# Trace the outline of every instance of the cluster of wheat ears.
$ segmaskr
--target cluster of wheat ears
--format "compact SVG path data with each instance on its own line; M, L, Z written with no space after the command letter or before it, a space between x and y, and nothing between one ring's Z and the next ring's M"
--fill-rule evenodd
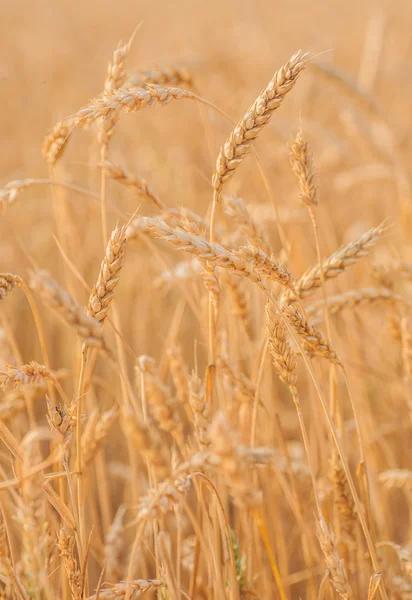
M2 317L1 341L0 466L0 598L24 600L171 598L235 599L412 598L412 551L408 547L408 509L411 505L412 471L399 468L390 437L409 426L412 376L412 342L408 283L412 278L412 266L397 256L373 265L374 283L330 295L330 280L340 277L394 235L392 221L377 222L325 257L318 215L322 201L312 151L303 126L289 136L290 173L310 233L301 242L316 250L316 262L304 272L292 272L297 246L292 245L255 142L267 125L308 69L322 69L306 52L298 51L279 69L236 124L197 91L195 74L174 66L129 74L125 67L132 41L115 49L101 95L54 127L44 141L43 154L49 168L49 178L12 181L0 190L0 209L16 211L26 189L39 186L75 193L100 204L99 228L93 230L103 258L92 289L61 244L62 276L54 277L33 259L23 273L0 273L0 298L3 306L23 293L28 332L32 327L37 337L28 350L18 345L12 326ZM190 100L198 106L200 129L208 130L210 113L223 121L229 133L220 148L210 182L210 202L205 216L181 206L173 207L156 190L156 173L150 183L112 159L112 139L122 113L141 111L139 118L151 118L154 105L163 106L177 100ZM355 315L359 325L370 315L377 331L387 326L398 352L398 415L382 433L374 421L376 393L370 381L366 384L347 367L362 359L362 352L349 344L343 314ZM87 126L99 150L100 194L58 178L56 169L71 138ZM137 355L138 340L122 326L122 299L129 298L126 310L142 321L148 301L171 304L163 347L156 356ZM257 168L275 224L270 235L252 196L248 202L227 190L244 160ZM388 125L359 87L323 67L354 103L358 101L390 137ZM128 292L128 280L141 278L142 261L134 268L135 258L144 251L158 269L151 289L146 282L138 297ZM126 211L107 193L112 180L130 190L134 211ZM405 180L402 162L394 143L390 150L390 170L400 190ZM55 364L55 344L72 343L72 364ZM399 539L390 538L392 520L398 523ZM78 300L85 290L89 297L86 305ZM388 516L391 503L400 516ZM157 322L149 326L156 337Z

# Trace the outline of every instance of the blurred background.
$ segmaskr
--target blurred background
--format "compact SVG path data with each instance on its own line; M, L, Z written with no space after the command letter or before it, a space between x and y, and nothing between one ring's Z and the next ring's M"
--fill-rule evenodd
M109 62L120 40L126 42L141 21L126 66L128 72L177 65L190 71L196 92L238 120L273 75L299 48L309 51L314 59L255 144L292 250L289 268L297 277L316 262L315 244L307 211L299 200L297 184L289 165L289 148L297 129L302 126L314 155L320 201L318 210L321 250L325 257L388 217L392 233L374 253L376 263L397 259L411 262L412 56L412 1L406 0L217 1L179 0L172 2L109 0L4 0L0 5L0 189L10 181L31 178L48 180L50 176L41 152L44 136L55 124L101 94ZM96 127L75 131L53 175L56 181L77 185L97 195L98 199L44 183L27 188L0 217L0 270L26 277L30 266L45 268L84 305L89 297L61 256L63 251L91 288L96 279L103 254L99 201L100 177ZM375 516L382 537L407 543L410 505L403 496L380 497L376 474L388 468L411 468L405 451L412 439L407 425L410 413L410 390L400 347L399 316L397 312L395 337L391 337L383 310L374 310L341 316L334 321L333 338L361 405L371 471ZM122 115L110 146L111 160L145 179L169 208L184 206L206 216L212 199L211 179L218 151L233 127L220 114L184 99L135 114ZM120 309L120 328L135 354L148 353L164 366L166 341L173 340L181 349L189 373L198 358L200 375L207 361L206 293L201 278L187 282L199 313L186 306L176 286L156 284L166 265L151 248L140 242L128 250L115 300ZM253 379L264 333L262 296L247 282L242 282L249 304L252 334L245 335L227 298L223 296L220 328L229 332L229 356ZM25 296L17 291L1 308L1 341L12 340L13 354L1 349L1 365L42 359ZM267 195L252 156L244 162L227 188L242 195L267 235L275 257L284 258ZM273 416L280 406L287 440L301 440L293 405L267 364L262 394L265 407L258 426L262 444L276 445L279 439ZM40 307L53 369L67 368L74 377L65 383L69 396L75 387L81 347L75 334ZM355 266L328 287L329 294L377 285L372 261ZM126 214L154 215L154 209L116 182L108 181L108 199ZM321 487L327 479L326 435L321 440L314 404L304 404L312 419L308 418ZM104 449L111 460L124 460L118 428ZM353 421L347 419L347 446L352 464L356 465ZM116 375L99 363L96 371L119 391ZM183 259L179 253L160 246L169 268ZM98 395L99 407L111 408L112 396L103 385ZM224 225L226 235L236 233L236 225L219 213L218 223ZM13 431L19 439L27 432L27 421L16 420ZM350 415L345 387L338 385L345 416ZM394 289L410 296L410 282L397 281ZM113 508L119 504L122 491L113 492ZM110 229L119 216L109 209ZM114 348L114 333L108 326L106 334ZM38 414L44 423L44 406L39 403ZM230 394L225 395L230 410L234 409ZM285 539L289 542L290 527L285 525ZM96 582L100 571L95 564L93 576ZM308 504L309 520L313 515L313 505ZM297 568L291 558L290 574ZM293 540L299 544L300 529Z

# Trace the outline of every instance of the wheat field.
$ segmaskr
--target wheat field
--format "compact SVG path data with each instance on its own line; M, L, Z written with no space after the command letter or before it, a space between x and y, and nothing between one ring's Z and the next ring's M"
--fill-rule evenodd
M20 0L0 6L2 27L0 65L1 109L0 257L0 598L17 600L148 599L401 600L412 598L412 299L412 179L410 174L412 117L411 4L406 1L322 2L186 2L57 2Z

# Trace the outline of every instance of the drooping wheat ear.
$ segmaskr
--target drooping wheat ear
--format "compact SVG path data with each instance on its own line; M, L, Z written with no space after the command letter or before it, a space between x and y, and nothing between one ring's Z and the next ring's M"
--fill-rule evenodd
M177 345L173 345L168 347L166 352L169 363L170 372L176 392L176 398L179 404L183 407L185 406L188 400L188 371L183 357L181 348Z
M157 473L160 478L163 478L169 474L170 470L170 466L159 431L154 422L150 419L144 421L140 418L136 417L135 413L128 407L122 407L122 424L128 436L136 449Z
M75 541L74 536L68 534L64 528L61 528L58 533L57 546L60 552L60 555L63 559L65 572L72 594L73 600L81 600L83 597L83 583L80 569L78 567L74 554Z
M30 279L30 286L40 297L44 304L56 312L61 319L76 330L77 334L85 340L88 345L98 348L109 354L111 354L105 343L101 327L99 322L85 313L81 307L77 305L73 299L67 291L62 289L48 273L47 271L41 270L35 272L31 272Z
M253 218L250 207L246 204L242 198L234 196L223 195L222 198L225 213L239 226L240 230L250 244L260 247L267 253L270 253L270 249L264 234L257 222Z
M179 467L179 474L173 475L164 481L158 488L150 489L147 495L140 498L138 516L139 519L157 519L168 514L174 507L178 505L187 494L190 489L191 485L188 475L193 468L202 468L205 462L203 458L200 461L196 455L193 464L185 463Z
M47 407L47 413L46 417L50 427L56 436L57 442L65 453L72 437L72 420L67 410L60 403L56 404L52 403L46 395Z
M389 469L391 470L384 471L380 473L378 478L380 482L384 485L384 487L389 489L396 488L401 488L412 489L412 471L404 469Z
M335 503L338 511L341 528L344 533L351 539L353 539L356 522L356 512L353 500L353 498L348 485L347 478L344 472L341 461L337 453L334 451L331 462L331 479L334 487L335 495Z
M136 600L146 593L151 591L155 592L166 587L166 584L160 580L154 579L148 580L138 579L130 582L131 592L128 600ZM86 600L124 600L126 596L127 582L123 581L109 587L111 588L104 589L100 589L98 593L88 597Z
M92 123L98 119L102 118L111 120L117 118L119 112L123 110L126 112L135 112L158 105L164 106L173 100L190 99L209 104L193 93L179 88L164 88L160 86L147 84L144 88L134 86L126 87L122 87L102 97L93 99L88 106L81 109L73 116L72 127L84 126Z
M185 282L198 276L202 271L202 264L195 258L191 258L193 259L180 261L177 263L170 269L162 271L154 281L154 287L169 289L178 281Z
M179 227L190 233L195 233L195 229L197 228L197 234L201 233L206 238L210 232L210 221L201 216L197 213L185 207L180 207L178 208L171 208L159 215L162 220L171 227ZM221 232L217 229L215 237L215 241L219 241Z
M43 385L47 380L53 382L56 380L55 375L46 367L34 361L32 361L25 365L18 366L6 365L6 369L0 372L0 383L3 390L8 391L15 389L23 385L30 385L34 386L39 385Z
M168 432L173 435L178 443L182 442L183 426L180 415L175 405L172 400L172 395L170 389L160 380L158 371L154 359L145 355L139 358L137 367L144 376L144 382L147 401L150 407L154 418L161 429Z
M298 309L293 305L289 305L282 302L281 305L281 310L297 333L305 342L309 348L317 354L339 365L342 364L336 353L331 347L329 342L322 332L309 323Z
M238 123L227 139L220 151L216 163L215 172L212 179L214 189L219 193L226 182L233 176L236 169L250 151L251 143L259 134L262 129L269 121L273 113L281 104L285 96L294 86L301 71L305 68L309 58L307 54L299 50L273 77L266 88L262 91L243 117Z
M69 138L69 134L72 126L70 119L66 119L58 122L46 136L43 143L42 153L45 160L50 166L54 166L61 157L66 147Z
M82 459L85 466L93 460L102 443L109 433L110 429L117 419L118 415L118 410L116 406L100 415L96 410L89 416L82 436L81 445Z
M21 285L22 280L19 276L8 273L0 273L0 300L4 299L11 290L17 285Z
M339 556L336 536L329 528L324 518L322 516L317 522L317 533L321 548L324 555L326 565L330 573L331 581L334 588L339 595L344 600L351 600L353 596L344 564L344 561Z
M0 504L0 564L2 568L2 573L5 579L2 583L5 584L4 598L15 597L28 598L23 585L14 567L10 558L6 527L4 521L3 512L3 508Z
M6 423L11 420L17 415L21 412L25 410L26 406L25 400L23 395L18 393L12 393L7 395L4 401L0 403L0 421Z
M99 166L105 175L133 190L134 192L152 202L157 207L161 209L165 208L163 203L144 179L140 178L129 172L120 166L107 161L99 162Z
M121 572L120 565L120 556L123 545L123 535L124 531L123 520L126 510L125 506L121 505L118 509L111 525L105 536L104 542L103 553L105 560L106 567L105 576L109 581L115 578L113 577L118 577Z
M212 456L208 459L208 464L213 465L213 468L223 476L230 487L231 494L235 503L241 507L248 508L256 508L260 506L262 502L262 493L257 489L250 472L245 462L245 458L239 450L241 448L236 432L232 430L228 422L223 414L219 413L214 419L209 428L208 435L210 442L210 451Z
M0 190L0 213L8 207L14 203L17 197L21 191L29 187L37 181L33 179L26 179L24 180L14 180L7 183L4 188Z
M262 278L277 282L283 286L292 290L294 289L294 278L288 270L275 260L274 256L266 254L262 249L249 245L251 246L243 246L232 251L246 263L250 264L254 274L256 274Z
M359 306L383 302L400 304L404 302L402 296L386 288L377 289L373 288L363 288L355 290L349 290L339 295L327 297L327 307L330 315L335 315L348 308L353 309ZM324 302L316 302L306 307L306 314L310 317L316 319L320 317L324 309Z
M128 82L132 85L141 87L147 84L153 84L165 86L178 86L184 83L190 85L192 82L192 75L186 68L177 66L169 66L167 67L157 67L153 69L141 69L139 70L128 78Z
M217 272L217 268L210 264L204 262L204 268L201 274L205 288L209 293L216 311L217 311L219 305L220 293L220 286L218 277Z
M253 401L256 393L256 386L246 374L239 370L239 368L231 364L228 357L221 354L218 359L218 365L222 373L229 382L232 390L239 399L241 401Z
M195 433L200 449L205 449L209 445L209 441L207 431L210 424L210 407L205 396L205 390L199 378L194 371L189 379L189 388L190 392L189 397L189 402L193 412L193 420Z
M293 397L297 398L297 390L296 385L297 381L296 364L296 357L287 338L286 329L281 319L277 314L272 304L269 301L266 305L266 330L268 338L269 349L273 363L278 373L279 377L289 388Z
M97 283L91 293L87 308L87 314L103 325L107 315L109 308L114 296L114 290L120 278L120 271L123 265L126 240L125 230L125 226L119 227L117 226L113 231L107 244L106 253L101 265Z
M304 140L303 132L299 130L292 145L290 153L290 158L292 169L298 180L300 189L300 199L309 207L315 207L318 203L318 191L316 186L312 155L308 147L308 143Z
M209 242L204 238L198 235L191 234L178 227L171 227L159 218L140 217L132 222L129 226L126 233L128 238L133 238L140 232L146 232L154 237L165 240L179 249L196 255L201 262L208 262L216 264L216 266L232 270L234 274L245 276L255 283L261 282L263 278L275 281L289 288L293 288L293 277L271 257L259 249L252 247L243 247L232 251L219 244Z
M251 311L248 298L244 290L243 282L239 278L235 278L230 275L227 279L227 289L231 298L232 303L231 305L233 314L239 318L243 324L247 334L250 338L252 335L252 331L250 319Z
M358 239L344 247L336 251L329 257L323 261L323 271L325 280L331 279L336 277L342 273L348 268L359 261L363 257L367 256L369 251L388 230L387 223L385 220L377 227L373 228L361 235ZM315 292L321 285L321 277L319 263L316 266L306 272L295 284L295 288L296 292L301 299L306 298ZM284 298L289 301L293 301L293 293L287 293Z
M46 516L46 500L43 485L44 481L43 472L37 469L33 475L28 476L29 472L41 463L41 457L38 445L28 435L20 444L21 458L16 464L18 477L21 481L21 496L18 500L18 505L16 513L16 519L21 528L22 546L20 557L26 588L31 596L37 591L43 594L49 584L47 568L49 553L49 522Z

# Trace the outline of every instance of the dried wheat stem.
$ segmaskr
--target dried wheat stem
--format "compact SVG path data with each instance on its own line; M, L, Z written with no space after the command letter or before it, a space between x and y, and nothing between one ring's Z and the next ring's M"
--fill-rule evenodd
M114 296L114 290L120 278L120 271L123 265L126 240L125 227L116 227L113 231L107 245L105 256L102 262L96 286L92 289L87 308L88 315L103 325L107 315L109 308Z

